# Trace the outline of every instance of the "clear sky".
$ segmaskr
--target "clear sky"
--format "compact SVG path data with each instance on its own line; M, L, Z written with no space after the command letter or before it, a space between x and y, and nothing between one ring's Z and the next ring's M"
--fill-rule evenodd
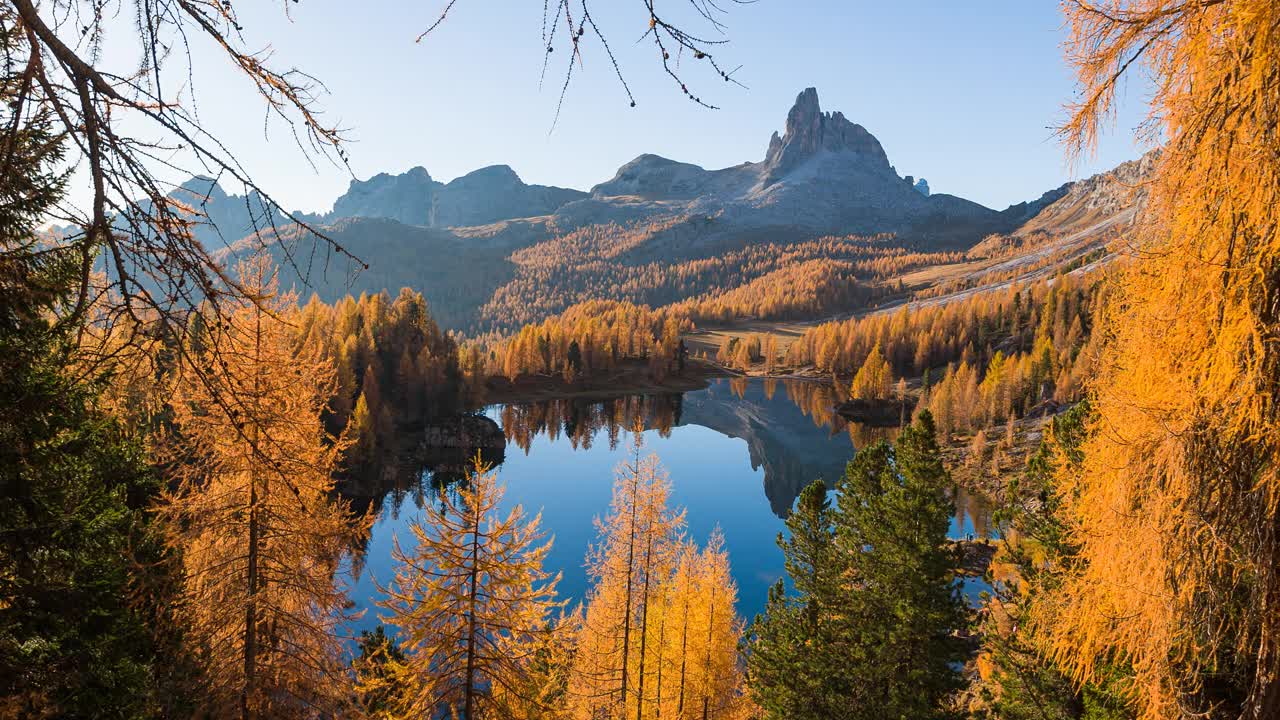
M722 109L706 110L689 103L661 72L651 42L635 43L648 24L640 0L596 0L593 12L615 51L639 104L631 108L597 40L589 38L555 130L551 126L569 52L559 42L545 84L540 90L542 4L533 0L459 0L446 23L418 45L413 40L439 13L447 0L311 0L287 6L293 19L286 19L279 3L245 3L240 10L246 36L254 48L271 42L277 64L292 64L322 79L330 92L320 100L328 115L349 129L351 169L358 178L422 165L443 182L485 165L507 163L526 181L588 189L638 154L649 152L713 169L763 157L770 133L783 127L786 113L800 89L816 86L824 110L839 110L877 136L900 173L926 177L933 190L962 196L996 208L1033 198L1069 179L1101 170L1141 154L1130 134L1145 112L1143 88L1129 88L1114 131L1095 156L1070 168L1052 131L1074 89L1060 47L1065 34L1056 0L872 2L868 0L763 0L741 5L725 0L728 45L715 51L748 89L725 83L690 58L684 64L691 89ZM264 138L264 112L251 87L225 70L211 51L196 48L194 83L202 119L236 152L261 185L290 210L326 211L352 178L346 169L326 164L310 167L281 125L269 122ZM684 0L657 0L679 16L690 17ZM704 22L692 17L687 26L714 35Z

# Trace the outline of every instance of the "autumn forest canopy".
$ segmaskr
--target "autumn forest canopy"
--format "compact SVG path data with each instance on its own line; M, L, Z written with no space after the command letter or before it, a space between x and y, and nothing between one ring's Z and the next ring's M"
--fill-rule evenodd
M529 184L503 164L440 182L422 168L352 182L328 212L289 212L254 178L183 79L205 64L225 65L313 168L348 173L353 144L322 107L323 81L248 43L239 5L211 0L3 0L0 16L0 718L464 718L468 720L1280 720L1280 4L1272 0L1064 0L1062 59L1076 83L1055 132L1067 159L1087 158L1113 126L1127 82L1143 84L1146 121L1134 131L1145 155L997 212L899 172L876 136L804 89L759 159L716 170L644 153L589 191ZM635 107L644 73L714 128L719 93L749 93L726 31L740 3L632 1L597 15L591 2L544 2L537 58L557 125L588 62L607 68L625 106ZM440 5L418 39L485 33L455 0ZM765 546L742 542L742 517L763 508ZM649 65L632 64L624 38L650 53Z

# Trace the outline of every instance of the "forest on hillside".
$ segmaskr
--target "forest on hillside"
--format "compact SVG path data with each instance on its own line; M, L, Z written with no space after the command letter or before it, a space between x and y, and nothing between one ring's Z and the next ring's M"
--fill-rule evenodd
M1063 3L1067 60L1078 85L1060 132L1068 153L1088 153L1108 127L1124 82L1140 71L1152 80L1145 137L1159 141L1133 222L1109 228L1108 244L1067 243L1047 232L994 234L964 251L889 235L746 238L673 259L657 253L707 218L587 225L509 255L512 267L492 271L493 293L473 303L456 277L446 326L421 288L303 300L292 288L309 259L255 234L237 257L215 256L195 238L196 209L173 198L154 169L183 151L258 190L184 97L168 95L169 33L209 40L313 154L345 158L345 136L316 109L311 81L246 47L232 2L126 0L142 69L127 78L100 69L111 9L99 2L0 2L0 629L0 718L465 718L469 720L808 720L894 718L1037 720L1270 720L1280 717L1280 302L1280 61L1280 5L1271 0L1119 0ZM803 377L794 401L806 416L885 409L900 425L891 438L862 441L838 476L807 479L775 540L785 568L755 618L739 616L739 587L723 532L695 533L662 458L645 448L645 419L614 404L575 414L566 397L595 383L696 381L713 374ZM342 492L347 482L382 479L381 464L413 452L410 439L444 418L476 417L490 395L525 388L562 392L560 402L512 419L505 431L526 454L539 428L585 442L601 427L623 452L585 554L586 591L574 598L547 559L557 542L537 508L506 501L518 478L504 479L478 446L393 542L374 610L380 624L353 637L353 587L378 514ZM694 105L706 105L675 52L712 80L734 81L711 44L639 2L661 75ZM632 93L587 4L545 3L548 54L576 56L589 33ZM994 542L948 537L960 481L996 494ZM309 233L325 254L365 263L318 226ZM678 403L653 419L660 437L677 424ZM976 603L960 591L974 574L986 584ZM68 200L80 182L89 199L83 209ZM45 232L52 219L71 222L74 232Z

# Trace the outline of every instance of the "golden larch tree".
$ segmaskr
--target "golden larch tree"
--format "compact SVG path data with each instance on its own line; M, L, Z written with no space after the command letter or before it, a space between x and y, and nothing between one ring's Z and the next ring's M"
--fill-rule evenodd
M1082 91L1063 132L1074 149L1089 149L1112 116L1117 90L1132 68L1145 68L1154 84L1146 136L1164 144L1151 163L1144 216L1123 245L1130 257L1119 269L1099 320L1103 344L1089 389L1096 412L1078 469L1068 464L1059 475L1070 538L1079 547L1078 559L1063 570L1059 588L1041 606L1040 620L1052 653L1083 682L1120 666L1132 672L1131 697L1141 718L1234 717L1256 719L1280 717L1280 386L1280 87L1280 4L1272 0L1077 0L1064 3L1071 34L1066 46ZM1077 316L1066 339L1077 336Z
M577 629L581 623L578 613L565 613L548 625L546 632L540 633L534 638L522 673L508 683L496 684L491 689L496 717L512 720L562 720L565 716L566 696L569 670L571 665Z
M690 678L692 664L689 657L696 654L698 631L692 620L697 614L695 589L699 572L700 556L695 543L681 543L677 564L667 581L668 588L665 594L662 653L661 667L664 679L658 686L658 709L654 716L680 718L686 716L685 706L693 707L693 688Z
M881 345L878 341L868 354L863 364L857 372L851 384L850 392L853 398L868 400L884 400L890 397L892 382L892 371L881 349Z
M778 353L777 340L775 334L769 334L764 346L765 375L770 375L774 372L778 358Z
M568 692L570 715L575 718L644 718L653 687L658 669L656 649L650 646L650 629L662 612L662 587L675 563L685 519L684 513L669 509L670 481L655 455L642 457L642 430L637 420L632 456L617 467L609 515L596 521L599 539L589 552L587 564L592 583L586 599L582 623L578 633Z
M713 720L740 717L744 707L744 679L737 652L744 625L736 612L737 588L730 571L729 559L721 531L717 528L712 534L705 548L698 553L687 583L681 590L688 613L682 639L681 661L687 675L682 696L684 701L675 716L700 720Z
M529 713L540 708L540 698L529 695L528 675L556 649L549 642L551 612L560 607L555 595L559 577L542 569L551 545L541 528L541 514L531 517L517 504L504 517L499 512L505 490L493 470L476 455L472 474L463 486L441 492L441 511L423 514L409 526L416 546L406 550L397 539L391 554L398 567L380 605L386 612L382 619L399 628L407 660L399 670L399 679L407 688L405 707L397 709L404 717L507 717L512 708L524 707Z
M167 461L177 488L163 497L158 509L184 562L181 619L205 672L207 711L212 717L313 717L315 712L339 712L348 704L351 690L339 636L347 605L341 560L366 526L334 499L334 474L346 443L327 434L320 419L335 382L332 367L313 356L294 354L291 329L284 319L295 310L294 297L276 294L275 270L263 255L238 267L246 297L232 301L203 334L209 371L177 384Z

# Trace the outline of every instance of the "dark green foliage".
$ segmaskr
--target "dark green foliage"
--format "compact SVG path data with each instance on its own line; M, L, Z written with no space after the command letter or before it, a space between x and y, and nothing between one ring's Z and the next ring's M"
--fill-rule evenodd
M74 257L50 251L37 255L6 241L2 250L6 275L0 286L0 432L0 693L3 710L20 716L47 713L61 717L134 717L150 711L157 702L155 652L145 608L130 599L140 570L162 583L151 564L162 564L162 551L143 510L159 487L139 445L129 440L115 422L94 409L95 384L77 379L68 370L71 354L71 326L55 322L50 314L74 284L80 266ZM61 297L48 292L61 286Z
M149 629L168 582L163 548L144 510L159 485L140 447L111 419L94 408L100 379L73 373L74 330L80 319L76 292L92 254L85 246L42 243L32 230L61 195L64 176L56 168L62 156L60 140L52 136L39 107L14 102L26 54L6 12L0 10L0 51L4 65L0 83L0 294L0 518L0 717L129 718L173 712L178 699L171 683L182 663L161 660L170 644Z
M952 571L954 559L945 538L953 508L945 493L949 483L928 412L902 434L896 448L882 442L859 451L838 486L837 507L831 508L820 480L805 490L787 524L791 536L779 539L794 592L789 595L781 582L771 590L765 614L755 620L747 642L749 678L754 698L770 719L927 718L945 716L946 700L961 686L957 668L966 650L955 634L967 621Z
M786 557L786 569L794 590L789 596L782 580L771 588L765 613L755 618L747 637L748 680L755 700L768 717L798 720L845 717L852 678L838 670L841 659L837 644L843 630L837 605L843 602L841 564L835 557L835 527L825 484L820 479L804 489L786 523L788 535L779 535L778 542Z
M1086 399L1052 420L1051 431L1027 460L1025 473L1011 481L1006 493L1006 502L995 514L995 522L1017 531L1020 542L1006 547L1024 580L1038 580L1047 563L1060 564L1071 562L1076 550L1067 543L1062 524L1058 516L1063 500L1056 490L1054 478L1060 459L1077 464L1081 459L1080 446L1084 440L1085 422L1091 409ZM1041 559L1034 562L1027 553L1034 549Z
M384 626L378 625L373 632L362 630L359 645L360 654L354 666L360 684L359 705L369 717L382 717L401 705L403 696L407 689L399 678L395 668L403 665L406 658L398 643L386 634Z
M1018 541L1005 543L1002 551L1017 570L1017 579L994 585L993 611L980 629L983 637L982 649L992 676L976 687L983 708L975 717L1009 720L1125 720L1131 717L1119 689L1129 672L1118 666L1111 666L1109 682L1077 688L1054 663L1037 652L1031 631L1031 609L1037 598L1054 580L1053 570L1073 563L1075 550L1068 541L1058 515L1063 501L1053 481L1061 463L1079 463L1090 406L1085 400L1054 419L1050 431L1027 462L1024 474L1009 483L1004 506L994 516L1006 536Z
M851 643L860 650L850 658L849 669L863 681L860 708L854 717L913 718L940 717L945 700L961 686L956 668L965 658L965 648L955 633L967 624L966 612L953 575L955 558L946 540L953 507L945 492L951 485L942 460L931 415L926 411L901 434L895 448L882 441L857 453L840 485L836 514L837 544L848 561L854 591L850 593Z
M62 194L67 173L59 169L64 153L62 143L51 133L48 112L33 104L32 98L19 101L29 79L22 74L28 51L11 8L7 5L0 9L0 293L0 328L15 333L19 323L30 322L57 302L71 279L73 255L57 251L40 242L32 230L54 206Z
M582 355L580 347L577 341L573 339L570 343L567 353L567 362L572 370L574 377L581 373L583 364L582 359Z

